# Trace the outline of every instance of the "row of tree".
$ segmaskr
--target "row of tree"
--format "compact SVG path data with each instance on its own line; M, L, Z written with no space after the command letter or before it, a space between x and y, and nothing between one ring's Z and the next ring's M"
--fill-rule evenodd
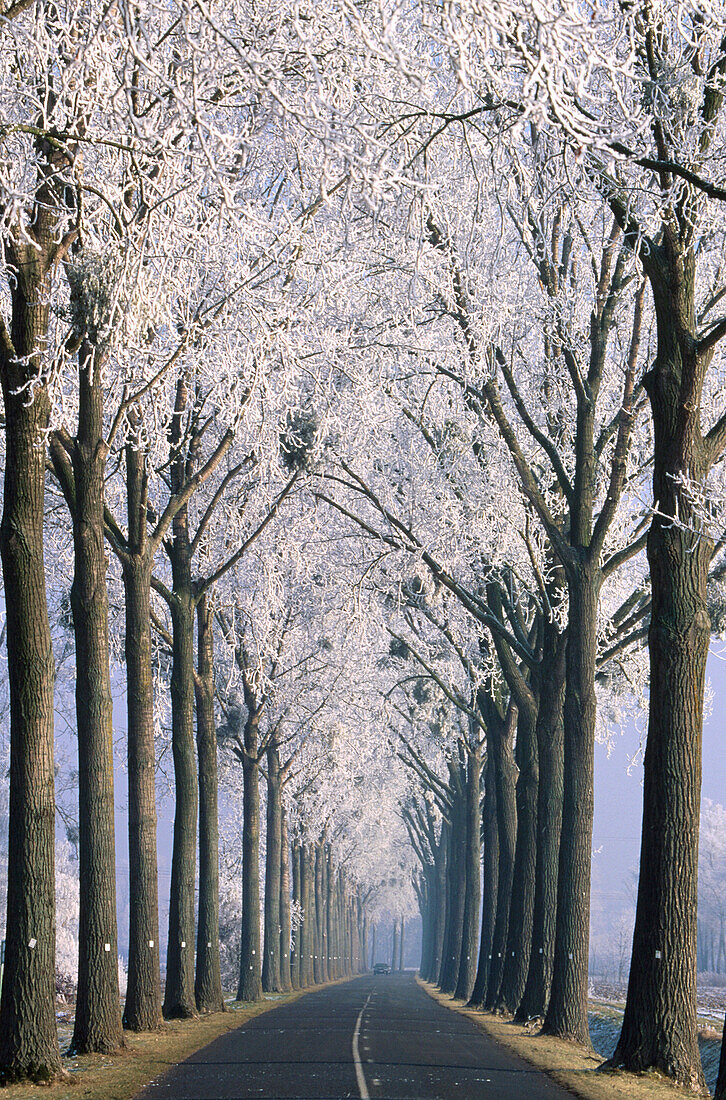
M701 14L644 3L587 20L578 5L459 6L430 33L453 50L452 72L416 64L415 50L405 55L420 83L407 111L389 85L378 101L402 161L428 190L418 202L413 187L389 207L360 250L375 250L384 291L357 316L356 351L380 361L378 420L353 444L319 495L383 549L390 582L393 554L410 559L408 581L401 568L390 656L418 667L401 675L397 708L410 730L402 752L428 787L432 802L411 809L409 825L425 869L428 962L444 988L487 1005L543 1018L546 1031L587 1044L587 966L597 698L626 697L647 684L648 718L640 876L625 1019L613 1063L635 1071L655 1067L698 1092L705 1089L698 1050L696 1010L698 825L705 670L713 613L719 615L723 518L721 484L726 425L722 402L723 195L717 186L725 62L720 8ZM446 749L443 774L433 774L424 748L439 723L412 686L425 678L460 709L462 730ZM479 828L485 832L483 940L477 968ZM487 777L482 827L478 794L485 746ZM442 889L437 874L438 847L450 854ZM388 463L383 457L385 434L399 442Z
M263 178L276 158L284 180L294 145L277 125L277 153L270 142L264 80L219 48L226 38L211 21L155 9L21 3L2 6L1 240L4 283L0 343L4 439L4 501L0 533L8 655L10 742L6 953L0 1011L0 1073L3 1079L51 1079L61 1066L55 1016L54 631L72 623L78 752L79 962L73 1050L113 1052L123 1046L117 963L112 668L125 668L130 930L124 1026L136 1030L222 1007L219 955L217 726L239 759L243 780L242 919L239 996L245 998L354 971L364 956L366 916L357 881L347 876L309 805L321 798L315 770L314 714L324 707L328 675L320 660L325 641L298 627L294 598L256 545L300 479L311 443L296 421L298 363L287 363L284 348L285 279L297 246L298 218L272 217L281 186ZM167 958L162 1004L157 855L157 769L165 725L169 729L175 800ZM268 790L264 954L261 941L259 780L264 768ZM283 786L299 785L292 845L288 846ZM279 26L268 47L289 54L288 29ZM188 73L205 57L214 59L201 84ZM299 925L290 959L292 913ZM246 585L236 570L250 560ZM287 676L288 697L275 685ZM261 29L250 11L250 33Z
M610 4L591 19L573 2L415 5L404 12L332 3L312 18L293 3L274 16L231 4L215 15L140 5L76 10L19 0L3 9L2 243L6 290L0 352L5 417L4 502L0 540L6 601L11 730L7 961L0 1010L0 1065L7 1076L52 1074L58 1063L53 1016L53 660L43 541L70 575L62 534L72 528L81 883L78 1049L116 1047L111 651L123 652L127 678L131 924L126 1024L155 1027L159 1014L155 777L159 727L171 725L175 815L165 1013L194 1012L195 828L200 813L200 898L216 896L216 699L223 708L222 737L237 753L243 775L243 943L258 956L259 774L267 769L269 944L283 863L281 786L297 784L302 839L319 844L336 805L347 845L398 807L423 868L415 883L425 916L425 971L476 1003L543 1018L547 1031L585 1044L595 732L649 692L641 866L626 1014L614 1062L636 1071L655 1067L698 1091L704 1088L696 1035L697 859L704 682L712 619L722 617L724 380L722 128L726 56L721 9ZM363 716L364 679L377 685L397 767L384 808L366 807L365 779L340 746L372 741L380 707ZM298 870L318 920L328 859L309 867ZM199 914L200 945L215 943L214 901ZM356 660L340 662L345 619L356 621ZM484 916L479 931L480 835L484 835ZM365 889L381 881L369 869L349 879ZM309 735L329 712L326 736L314 746ZM409 863L391 847L396 882ZM48 466L53 471L53 508L44 499ZM170 680L170 715L158 686Z

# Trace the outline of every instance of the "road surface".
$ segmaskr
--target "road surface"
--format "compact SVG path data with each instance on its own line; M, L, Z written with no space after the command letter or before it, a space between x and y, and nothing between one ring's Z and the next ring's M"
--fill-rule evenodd
M365 976L317 991L270 1011L219 1038L145 1088L137 1100L235 1100L293 1098L297 1100L340 1100L347 1097L375 1100L475 1100L563 1100L570 1095L532 1067L489 1039L474 1022L431 999L416 983L412 972L385 976Z

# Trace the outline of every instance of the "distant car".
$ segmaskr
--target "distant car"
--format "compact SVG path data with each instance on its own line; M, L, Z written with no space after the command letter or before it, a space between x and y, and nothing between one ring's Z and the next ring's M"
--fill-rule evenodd
M374 965L373 970L373 974L391 974L391 968L389 964L384 962L379 962Z

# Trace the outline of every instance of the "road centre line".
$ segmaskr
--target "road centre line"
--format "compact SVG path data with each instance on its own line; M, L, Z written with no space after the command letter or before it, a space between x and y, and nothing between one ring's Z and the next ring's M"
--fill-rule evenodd
M355 1068L357 1082L361 1100L370 1100L359 1052L359 1039L360 1027L363 1015L371 998L371 994L369 994L358 1016L353 1034L352 1045L352 1051Z

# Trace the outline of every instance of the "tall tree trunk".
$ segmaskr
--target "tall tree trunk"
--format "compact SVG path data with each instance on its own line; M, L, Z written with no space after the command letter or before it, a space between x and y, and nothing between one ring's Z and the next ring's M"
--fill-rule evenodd
M539 780L539 771L536 732L536 715L521 708L518 722L516 760L519 771L516 789L517 815L517 834L505 961L497 1008L513 1015L519 1006L526 985L531 951L537 854L537 807Z
M338 949L337 932L335 920L335 885L336 875L333 867L331 846L327 844L326 857L327 868L326 873L326 933L329 963L328 969L329 977L335 979L340 976L340 971L338 957L339 953Z
M435 888L433 884L433 868L429 866L423 866L419 882L416 890L422 925L421 954L418 971L420 978L424 981L428 981L431 970L432 938L433 915L434 911L433 900L433 895Z
M341 965L341 976L345 977L349 975L349 956L348 931L346 917L345 895L344 880L342 870L338 869L336 876L336 921L338 928L340 961Z
M351 973L355 974L359 973L360 948L360 914L357 897L352 897L349 902L349 913L351 944Z
M288 992L292 990L291 961L291 908L290 885L290 852L288 839L287 816L284 805L281 799L280 818L281 822L280 869L280 985L282 992Z
M257 728L258 718L253 713L247 720L244 733L245 753L243 764L243 878L242 919L239 981L237 995L239 1001L256 1002L262 999L259 860L260 821L259 771L257 761L258 732Z
M424 981L428 981L431 967L432 929L433 913L432 896L434 888L432 884L433 867L424 865L419 876L418 883L414 885L422 924L421 950L418 971L419 977Z
M156 800L155 795L155 757L150 615L151 563L146 535L147 515L147 484L146 457L142 447L129 442L126 448L129 541L129 553L122 561L125 596L126 625L125 652L127 671L128 779L129 793L129 883L130 917L128 982L123 1018L124 1027L137 1031L161 1027Z
M563 718L566 638L553 623L545 627L540 683L540 701L538 713L537 734L539 757L539 774L537 830L537 856L531 956L526 988L515 1018L518 1022L544 1017L549 1001L554 959L557 901L558 858L562 823L564 727Z
M439 989L443 989L443 985L446 980L447 971L451 962L451 931L454 912L454 894L456 878L458 872L459 854L454 846L456 836L452 820L448 826L448 857L446 869L443 935L441 947L441 954L438 971L435 981Z
M197 750L199 785L199 888L195 985L195 999L197 1010L202 1013L224 1011L224 1003L221 982L219 936L219 858L217 749L214 704L214 655L213 616L205 594L197 601L197 673L195 684L197 727Z
M363 915L363 932L361 954L361 963L360 972L364 973L368 971L369 943L369 933L370 925L367 912Z
M35 196L31 216L20 225L4 223L2 239L11 312L10 325L0 322L0 379L4 398L5 459L0 549L4 579L10 707L9 836L5 967L0 1002L0 1083L25 1078L47 1082L60 1072L60 1058L55 1021L55 912L53 708L54 665L46 599L43 532L46 444L50 405L43 354L47 344L54 267L65 251L63 218L69 213L65 200L70 181L70 156L59 144L40 137L35 142ZM55 115L55 92L50 84L40 111L44 118ZM53 38L46 11L39 9L38 17Z
M359 973L360 940L359 936L360 926L358 902L357 895L353 895L349 900L349 905L351 936L351 973L354 975ZM399 957L400 955L400 937L399 939Z
M172 855L166 978L163 1011L166 1018L190 1018L197 1014L194 990L194 976L196 832L198 809L198 784L194 737L194 610L191 591L190 561L183 565L177 561L178 572L185 575L175 579L171 605L173 633L173 657L171 681L172 723L172 747L175 783L175 810ZM175 528L173 545L176 551L180 538ZM174 551L171 562L174 569L176 555Z
M496 796L498 823L498 874L496 904L496 915L492 940L491 958L483 1007L492 1010L496 1007L502 978L509 924L509 917L517 833L516 786L517 771L513 753L513 743L518 714L515 706L510 705L506 721L500 728L490 731L489 750L494 759L497 789Z
M327 855L327 843L322 843L320 849L319 856L321 863L319 909L319 922L321 949L321 975L322 981L326 982L330 980L329 965L329 950L327 934L327 915L326 911L327 891L328 860Z
M685 303L677 298L668 276L662 276L667 287L654 283L658 330L658 358L646 378L655 431L653 488L658 507L650 527L647 548L651 585L649 726L644 763L644 793L639 885L627 999L621 1035L612 1062L634 1070L656 1067L682 1085L706 1092L697 1041L696 984L697 870L704 682L711 627L706 601L707 576L713 548L710 539L698 530L689 494L680 481L683 474L702 485L709 470L699 424L699 383L707 365L695 354L691 253L684 259Z
M595 672L598 603L600 576L595 568L587 564L583 554L581 566L568 577L569 615L566 657L567 675L564 708L564 795L559 868L555 957L551 995L544 1025L544 1032L590 1046L587 1005L592 827L594 803L594 740L596 711Z
M330 844L325 845L323 851L322 890L323 918L322 925L322 933L324 937L324 955L326 955L326 981L333 981L332 945L330 939L330 917L328 910L330 891L328 887L330 876Z
M175 513L172 523L172 537L166 544L172 572L172 591L162 590L170 606L172 625L172 662L171 687L172 745L175 786L175 808L172 855L166 977L163 1010L166 1018L188 1018L196 1015L194 949L195 927L196 831L198 811L198 782L194 732L194 625L195 609L192 579L192 552L189 533L188 511L186 504ZM176 495L182 492L195 462L197 449L193 438L187 450L184 446L184 419L188 406L188 378L183 371L177 384L174 414L169 431L172 454L170 480L172 493Z
M309 918L310 914L309 905L309 876L304 843L300 843L299 855L300 899L302 920L299 929L298 943L299 961L299 975L300 988L304 989L310 985L310 949L311 939Z
M706 335L696 304L697 284L698 200L686 190L664 205L658 237L640 252L653 295L657 326L657 354L643 380L650 400L654 431L653 494L657 504L648 534L647 551L651 577L652 607L649 634L650 664L649 722L644 765L644 792L640 874L628 991L622 1032L612 1061L629 1069L656 1068L692 1090L706 1091L697 1043L696 974L697 869L704 675L711 627L706 600L707 573L713 546L697 503L713 463L722 459L724 451L723 416L704 434L702 405L704 383L719 341L723 341L723 326L715 323ZM702 149L706 150L724 97L707 94L702 105ZM624 223L622 212L613 207L619 222Z
M371 970L375 964L376 958L376 929L377 927L375 923L372 923L371 936L370 966Z
M429 981L436 982L440 974L443 956L447 906L447 875L450 845L450 828L443 822L438 846L435 855L435 908L432 932L432 961Z
M485 787L485 794L483 814L484 850L483 879L483 903L477 972L473 989L469 1003L469 1007L481 1007L485 999L490 966L497 908L496 903L499 875L499 836L496 789L496 755L490 750L488 754Z
M302 906L301 873L301 851L299 841L294 841L292 847L292 895L298 917ZM291 957L291 979L293 990L301 989L301 926L299 919L293 934Z
M314 962L314 978L315 984L319 984L326 980L324 976L324 947L323 924L324 916L322 902L322 889L323 885L322 878L322 853L323 843L319 842L315 845L314 856L314 881L315 903L315 939Z
M74 576L71 593L76 650L76 712L78 728L80 897L78 985L72 1049L80 1053L113 1053L123 1045L119 992L116 908L113 755L112 727L113 709L110 680L104 520L104 475L107 450L103 436L103 402L102 365L90 344L84 343L79 354L79 407L78 430L72 453L76 505L71 508L74 542Z
M314 870L310 854L310 848L309 844L302 844L301 849L301 889L303 909L303 920L301 928L302 933L300 943L301 965L301 988L308 988L313 982L313 960L315 936L314 883Z
M321 893L322 915L323 961L324 980L329 981L332 977L332 960L331 945L329 937L329 926L328 903L329 894L328 887L328 880L330 871L329 846L326 842L323 847L321 855L322 859Z
M442 919L438 930L440 937L440 953L438 957L438 966L431 979L440 987L442 977L445 965L446 947L449 937L449 928L451 921L451 885L455 860L453 844L452 820L444 820L442 827L442 843L445 843L446 853L446 860L443 879L441 880L442 890L442 901L440 910Z
M345 919L347 954L347 968L346 972L349 977L354 973L354 950L355 944L354 927L355 923L352 902L346 885L343 895L343 900Z
M400 934L399 949L398 970L403 971L404 946L405 928L405 920L402 916L401 921Z
M466 890L466 779L459 760L449 764L451 779L450 785L452 790L450 858L448 868L449 887L448 920L439 985L442 992L453 994L456 987L461 951Z
M44 517L45 439L49 417L49 398L44 386L37 389L31 402L21 385L41 372L39 351L47 333L49 280L42 256L28 245L11 286L12 307L11 350L0 339L0 360L5 416L5 458L3 513L0 533L7 631L10 708L10 795L6 951L0 1010L0 1080L5 1082L26 1077L43 1081L53 1078L61 1068L55 1020L55 966L53 689L54 665L45 590L43 523Z
M468 752L467 765L465 813L465 847L464 858L465 896L462 926L462 940L457 981L454 996L458 999L468 1000L473 989L477 966L477 948L479 937L479 922L481 898L481 823L480 800L481 778L481 747Z
M318 976L316 969L316 958L318 954L318 934L317 913L315 844L306 846L308 903L308 910L310 919L309 934L309 979L308 984L317 984Z
M266 992L281 992L280 951L281 926L280 913L280 882L282 830L282 794L279 752L276 742L272 737L267 749L267 821L265 873L264 924L264 951L262 969L262 989Z

